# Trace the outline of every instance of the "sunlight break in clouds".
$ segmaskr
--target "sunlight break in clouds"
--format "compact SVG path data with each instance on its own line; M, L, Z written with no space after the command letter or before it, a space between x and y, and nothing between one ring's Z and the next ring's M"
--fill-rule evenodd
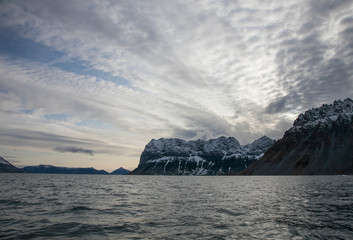
M186 139L211 138L223 135L236 137L243 145L265 134L273 138L280 138L299 113L309 108L352 96L353 90L352 68L353 22L353 4L349 1L207 1L30 1L1 1L0 6L0 101L1 126L0 155L4 152L17 156L17 160L23 165L44 163L66 166L90 166L112 170L121 166L133 169L138 163L140 153L151 138L168 137L177 137ZM95 155L53 151L57 147L90 150Z

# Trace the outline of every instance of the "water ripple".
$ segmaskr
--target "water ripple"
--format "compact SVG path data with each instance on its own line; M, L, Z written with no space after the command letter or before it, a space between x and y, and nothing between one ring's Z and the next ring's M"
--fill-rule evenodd
M0 174L0 179L3 184L0 187L0 239L146 239L353 239L353 177L344 176L262 177L215 177L117 176L64 175L23 174Z

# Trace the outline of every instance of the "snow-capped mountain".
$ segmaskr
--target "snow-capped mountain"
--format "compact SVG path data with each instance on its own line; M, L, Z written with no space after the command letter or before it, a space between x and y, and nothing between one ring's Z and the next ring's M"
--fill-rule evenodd
M0 173L11 172L13 173L22 172L21 169L19 169L14 166L6 160L0 156Z
M288 130L291 132L295 132L305 130L314 129L317 127L329 129L338 124L342 124L350 121L353 114L353 100L349 98L345 99L347 100L341 101L334 101L334 103L329 105L325 104L318 108L314 108L305 112L304 114L300 114L294 122L293 127Z
M294 174L353 174L353 100L348 98L343 101L337 101L329 105L325 104L318 108L314 108L298 116L293 125L289 130L285 132L284 136L271 147L260 160L250 166L241 173L244 174L254 174L258 175L267 174L281 174L285 175Z
M162 138L157 140L153 139L147 144L141 155L139 166L131 174L154 174L177 175L213 175L237 171L241 171L253 162L259 159L268 148L272 145L274 141L265 136L249 144L243 146L233 137L222 137L206 141L202 140L187 141L175 138L169 139Z

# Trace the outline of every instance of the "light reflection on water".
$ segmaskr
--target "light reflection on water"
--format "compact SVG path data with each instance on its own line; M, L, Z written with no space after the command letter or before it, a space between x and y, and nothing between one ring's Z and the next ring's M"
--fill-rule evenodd
M87 239L186 239L353 239L353 176L244 176L222 177L215 176L199 177L175 176L125 176L77 175L14 174L0 174L1 185L0 190L0 239L68 238Z

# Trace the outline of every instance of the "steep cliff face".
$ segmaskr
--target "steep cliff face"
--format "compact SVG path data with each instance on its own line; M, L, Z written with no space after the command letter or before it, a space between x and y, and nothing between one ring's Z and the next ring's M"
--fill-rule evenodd
M231 172L237 172L242 170L262 156L264 152L272 145L274 141L265 136L250 144L243 146L233 137L221 137L217 139L213 139L206 141L200 140L190 141L186 141L179 139L166 139L162 138L157 140L151 140L146 146L141 155L139 166L130 174L147 174L170 175L213 175Z
M309 110L299 116L295 121L292 127L284 134L283 138L276 142L264 155L261 159L244 170L241 174L268 175L286 175L303 174L307 175L314 174L353 174L353 100L347 99L343 101L336 101L332 104L328 105L324 104L322 107Z

